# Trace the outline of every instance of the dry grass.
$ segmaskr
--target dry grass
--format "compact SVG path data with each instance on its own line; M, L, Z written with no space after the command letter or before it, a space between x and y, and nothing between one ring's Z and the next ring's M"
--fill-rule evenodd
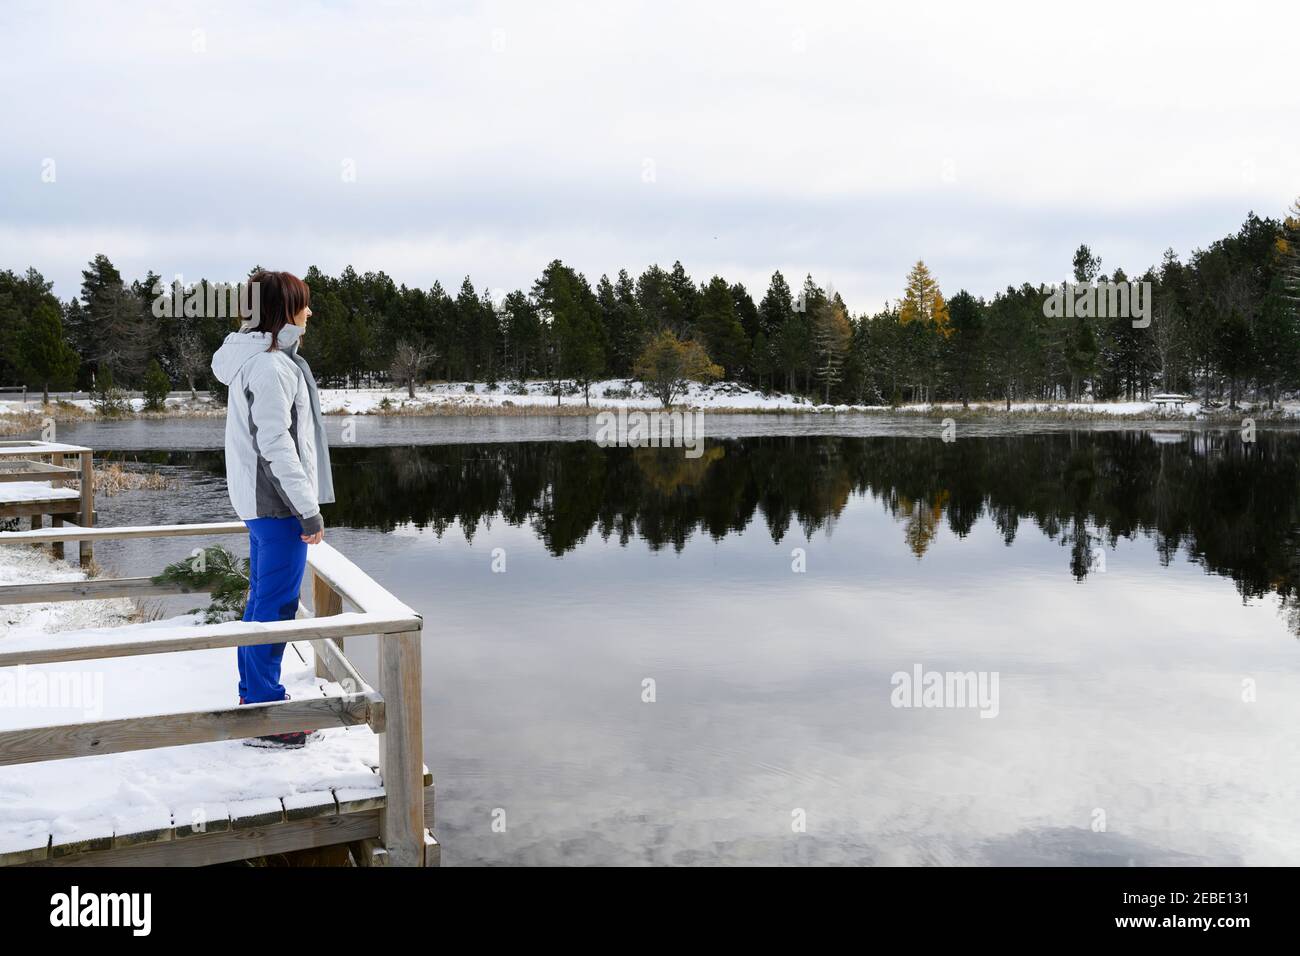
M46 405L34 406L6 414L0 414L0 435L10 435L40 431L46 420L58 422L75 422L125 418L160 419L225 417L226 408L221 405L183 403L160 410L127 410L106 417L94 409L88 409L63 400Z
M177 489L180 485L177 480L155 472L131 470L116 462L111 462L95 470L94 477L95 491L97 495L111 496L128 491L164 491Z
M595 404L589 407L580 405L516 405L507 401L501 405L439 403L435 404L403 405L394 404L389 410L378 407L368 412L355 412L342 409L333 409L324 414L334 417L369 416L394 417L480 417L503 416L533 416L552 417L557 416L576 417L592 415L605 409Z
M34 412L22 412L18 413L0 415L0 435L16 435L24 433L37 432L41 429L44 416L38 414Z
M165 612L165 604L161 599L153 598L149 599L133 598L134 608L130 618L133 623L146 623L161 620Z

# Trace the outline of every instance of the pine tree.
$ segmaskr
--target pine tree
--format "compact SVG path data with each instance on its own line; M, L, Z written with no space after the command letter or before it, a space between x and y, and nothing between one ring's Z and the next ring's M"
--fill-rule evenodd
M153 411L162 410L165 406L165 402L170 390L171 383L156 357L149 360L143 381L144 408Z
M948 340L956 387L964 408L968 407L973 391L978 387L982 387L980 364L984 329L984 303L963 289L948 302L952 333Z
M636 357L644 346L649 334L644 316L637 300L635 284L625 269L620 269L614 288L617 316L616 324L617 336L609 344L612 355L616 356L618 374L626 376L631 374L631 369Z
M1076 251L1072 259L1074 281L1078 283L1090 283L1098 276L1103 261L1099 256L1095 256L1086 244L1081 244Z
M723 367L725 375L729 378L738 378L746 362L746 339L744 330L735 312L735 303L731 288L723 278L715 275L701 292L698 328L705 347L713 360Z
M697 334L699 314L701 306L701 297L699 289L686 273L680 261L676 261L668 277L668 287L670 291L668 326L680 339L693 338Z
M1260 383L1267 395L1269 407L1274 407L1280 387L1285 383L1295 382L1300 372L1300 327L1296 322L1293 304L1288 298L1286 290L1286 277L1278 274L1271 284L1254 331L1254 345L1258 360L1258 371Z
M849 350L852 332L844 305L838 293L831 301L821 303L814 317L813 336L817 359L817 375L824 385L824 402L829 404L832 387L840 383L844 362Z
M788 391L794 391L795 385L786 357L787 326L793 322L795 316L793 298L789 286L781 273L777 271L772 276L768 289L759 305L759 328L765 337L770 357L770 367L774 380L777 369L787 370L785 385ZM799 338L798 334L793 332L788 335L791 340ZM798 352L793 347L791 352Z
M988 310L986 337L989 367L994 385L1004 396L1008 412L1020 380L1024 376L1034 348L1033 331L1037 311L1041 315L1041 306L1033 288L1026 285L1018 289L1011 287L995 297Z
M503 304L503 333L508 364L513 375L518 379L522 380L539 370L536 365L542 354L542 325L536 304L520 290L507 294Z
M549 320L549 330L553 353L553 373L556 378L557 406L560 402L560 378L572 378L583 390L586 403L590 402L590 386L605 370L605 343L599 303L584 276L554 259L534 286L534 295L542 312Z
M740 322L747 341L752 342L760 330L758 309L752 298L743 284L736 283L730 286L736 317Z
M112 369L118 378L134 378L144 372L156 334L145 302L123 283L120 273L102 253L92 259L87 270L83 271L81 298L86 317L87 351L82 354L94 364L96 371L104 367Z
M59 310L56 305L46 302L39 305L22 330L18 352L23 378L42 387L44 404L48 404L50 387L67 388L73 386L80 360L65 338Z
M644 320L647 334L654 335L665 329L671 328L672 321L679 310L669 280L668 274L656 264L647 268L636 280L636 300Z

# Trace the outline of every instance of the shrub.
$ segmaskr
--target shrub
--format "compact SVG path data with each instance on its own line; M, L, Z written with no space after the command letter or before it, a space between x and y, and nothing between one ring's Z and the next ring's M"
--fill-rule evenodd
M111 369L106 368L100 371L96 378L96 393L93 401L96 408L101 415L112 417L125 414L129 408L125 392L115 387Z
M171 388L171 382L156 359L151 359L145 375L143 386L144 404L145 409L153 411L162 410L165 406L165 402Z
M723 376L723 369L711 361L703 347L693 341L681 341L670 331L665 330L652 340L637 359L634 368L634 373L654 396L659 399L664 407L669 407L675 399L684 394L692 381L704 383L711 382Z

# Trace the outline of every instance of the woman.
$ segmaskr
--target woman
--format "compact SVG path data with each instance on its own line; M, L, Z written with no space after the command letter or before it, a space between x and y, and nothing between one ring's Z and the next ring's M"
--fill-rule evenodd
M309 286L291 273L261 271L250 277L251 318L246 318L239 332L232 332L213 356L212 372L229 389L225 443L227 481L231 504L250 531L250 591L243 621L277 621L296 617L308 546L324 539L320 504L334 501L328 450L314 376L298 349L311 313ZM240 704L288 699L279 677L285 643L238 647ZM309 732L303 731L256 738L246 742L263 746L302 747Z

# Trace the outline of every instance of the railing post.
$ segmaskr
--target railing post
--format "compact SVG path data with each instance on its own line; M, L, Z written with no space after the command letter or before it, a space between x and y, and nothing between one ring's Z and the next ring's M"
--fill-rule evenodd
M81 504L80 523L83 528L91 528L94 523L94 492L93 455L90 450L80 452L81 477L80 478ZM93 560L93 542L84 539L79 542L79 553L81 566L88 566Z
M58 560L62 560L65 555L63 542L52 543L51 552L53 557ZM61 453L53 453L51 459L53 466L63 467L65 462L65 456ZM52 515L51 522L53 527L61 527L64 522L62 515ZM66 483L63 479L57 478L51 481L51 487L57 489L65 487Z
M317 618L336 615L342 612L342 597L309 565L308 570L312 584L313 616ZM319 653L316 653L315 670L316 677L334 681L335 677L329 670ZM344 640L341 636L335 640L341 654L344 650ZM360 688L353 688L351 692L360 692Z
M380 772L386 796L381 821L381 836L392 866L421 866L425 858L421 702L421 631L378 636L378 667L381 693L385 701L386 723L380 742Z

